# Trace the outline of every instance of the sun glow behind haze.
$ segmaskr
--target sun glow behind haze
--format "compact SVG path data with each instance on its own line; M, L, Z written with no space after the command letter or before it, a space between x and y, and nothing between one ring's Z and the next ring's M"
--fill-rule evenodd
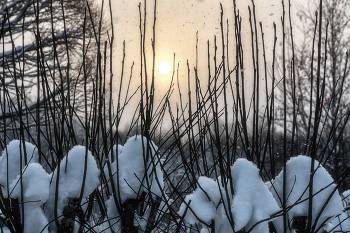
M160 63L159 68L159 72L164 75L168 74L170 70L170 67L168 63L164 61Z

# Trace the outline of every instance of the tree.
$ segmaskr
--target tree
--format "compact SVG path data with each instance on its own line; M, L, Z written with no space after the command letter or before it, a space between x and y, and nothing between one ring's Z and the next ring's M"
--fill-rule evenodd
M298 15L300 22L301 42L297 43L290 42L291 50L291 62L288 67L290 78L286 80L286 88L287 102L291 107L287 109L289 132L295 135L293 143L295 146L294 150L295 154L304 154L312 147L311 136L316 123L320 125L317 132L319 136L318 145L318 158L325 163L335 179L339 180L343 171L350 163L347 159L350 147L347 142L350 137L350 129L348 124L349 102L348 98L350 83L349 77L350 68L347 64L350 45L350 17L348 13L350 9L350 2L345 0L324 0L322 7L323 20L321 25L323 35L319 35L320 15L316 10L318 6L318 0L308 4L307 8L299 6ZM339 189L343 191L349 188L348 182L342 182ZM319 120L315 120L316 114L320 114ZM282 117L280 113L279 119L282 124ZM278 100L283 104L283 97ZM318 59L321 63L318 69ZM320 109L316 109L319 102ZM279 89L284 89L280 84ZM319 47L317 43L321 43Z
M1 15L0 22L1 22L0 41L1 45L0 54L0 73L2 89L6 86L8 93L2 93L2 97L7 99L10 103L17 103L16 96L21 89L22 96L18 99L25 98L31 103L23 108L29 111L42 107L46 101L52 101L58 94L57 90L61 88L65 90L71 89L82 88L84 81L81 73L83 52L82 41L85 33L85 37L90 39L96 36L93 29L97 26L99 11L92 1L76 0L71 1L63 0L59 1L45 0L31 1L33 0L18 1L6 0L1 3L0 9ZM92 66L92 59L95 54L97 42L89 44L89 53L85 55L86 60L85 62L86 66L91 72ZM42 93L41 88L44 79L49 80L51 93ZM2 107L1 119L11 116L11 110L7 109L11 104ZM86 6L90 10L86 13L89 20L84 21ZM81 30L85 25L86 31ZM25 95L25 93L33 93L30 95Z
M102 57L97 51L100 38L105 30L99 8L93 1L75 0L71 1L63 0L59 1L47 0L32 1L32 0L19 1L5 0L0 5L1 19L0 42L1 46L0 53L0 83L1 87L0 132L4 135L10 135L6 130L23 127L27 122L23 135L18 135L14 130L12 138L25 138L33 142L30 130L40 132L51 132L52 137L57 137L59 131L61 135L67 132L75 143L77 140L72 127L67 127L74 124L73 116L83 111L84 101L76 101L84 97L84 87L92 91L92 70L95 69L93 61ZM43 140L51 148L52 138L44 138L42 133L37 133L36 140L39 146ZM0 144L3 149L9 138L1 137ZM61 122L62 129L53 123ZM98 70L101 74L101 65Z

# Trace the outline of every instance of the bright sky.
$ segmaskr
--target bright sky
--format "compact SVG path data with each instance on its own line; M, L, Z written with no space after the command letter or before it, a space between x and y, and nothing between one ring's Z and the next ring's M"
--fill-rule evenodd
M214 35L218 36L217 41L221 41L220 22L220 1L223 5L224 11L224 21L229 20L230 32L233 32L233 0L179 0L175 1L171 0L157 0L156 48L157 65L164 60L172 64L173 53L176 53L176 62L180 62L180 66L185 66L188 58L192 68L195 63L195 57L196 33L198 30L199 44L199 56L201 61L206 58L207 50L207 39L213 44ZM140 37L139 32L139 18L138 5L141 0L112 0L113 7L114 24L116 35L115 41L117 48L115 53L117 57L121 57L122 45L122 41L126 40L126 54L128 63L133 60L138 64L140 47L139 42ZM281 26L280 19L282 12L282 6L280 0L255 0L256 6L257 22L262 21L264 26L267 47L272 46L273 41L272 37L273 33L272 26L274 20L279 28ZM250 42L250 32L247 4L251 5L251 1L243 0L236 0L242 16L244 29L243 31L247 41ZM147 28L148 32L146 41L150 42L153 22L153 1L147 1ZM144 1L141 2L142 11L144 6ZM230 34L232 42L234 38L232 33Z
M180 70L179 74L185 84L187 83L187 68L186 61L188 60L192 71L196 61L196 33L198 30L198 53L199 75L207 79L207 40L210 40L211 48L211 57L214 53L213 47L215 34L217 37L218 51L218 56L221 56L220 1L223 4L225 28L227 18L229 21L229 47L233 48L234 35L233 12L233 0L157 0L156 43L156 87L159 91L159 95L163 95L169 85L172 71L173 54L176 53L176 65L180 63ZM121 71L122 49L122 43L124 39L126 43L126 68L125 75L129 78L132 61L136 61L133 73L133 82L139 85L140 61L140 49L139 14L138 5L141 0L113 0L112 4L115 35L114 69L115 75L119 76ZM259 23L262 20L265 37L265 45L267 51L272 51L273 43L273 22L276 22L279 40L281 37L281 25L282 7L281 0L255 0L258 31L261 38ZM250 0L236 0L243 21L243 39L246 44L245 49L245 56L251 57L250 50L251 37L249 23L248 5L253 6ZM148 42L147 52L148 66L150 69L152 54L150 43L152 34L154 1L147 1L147 29L146 42ZM170 72L166 75L162 75L158 70L158 65L164 61L170 63ZM302 0L292 0L292 15L296 11L296 7ZM272 61L272 54L268 52L267 57L268 61ZM142 18L143 16L144 0L141 2ZM230 57L234 65L234 51ZM183 93L187 94L187 87L184 88Z

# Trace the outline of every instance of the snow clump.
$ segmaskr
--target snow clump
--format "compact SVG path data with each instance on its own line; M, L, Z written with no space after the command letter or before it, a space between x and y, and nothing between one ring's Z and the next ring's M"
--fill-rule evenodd
M299 155L301 156L294 157L289 160L286 165L286 192L288 197L286 201L286 205L289 206L295 205L288 212L288 218L291 223L294 216L308 216L309 194L310 171L312 159L310 157ZM320 165L316 160L314 165L315 171L313 179L313 191L314 195L313 200L313 215L312 224L314 224L315 219L325 204L329 197L331 197L325 209L323 210L317 223L316 229L330 217L341 214L343 209L341 199L339 194L337 191L333 193L336 188L332 178L325 168ZM276 178L271 191L279 205L282 205L283 187L283 172L282 170ZM278 232L283 232L283 221L282 217L280 217L273 222Z
M112 163L112 152L113 154L113 162L115 162L117 158L121 153L123 149L123 146L119 144L117 145L115 144L112 149L112 151L110 151L108 157L110 162Z
M120 197L123 202L128 199L136 199L140 195L142 191L148 193L150 188L152 195L161 196L161 190L164 186L163 179L163 175L160 168L160 161L156 153L158 149L153 142L144 137L137 135L129 138L125 144L121 153L118 157L119 169L119 181ZM149 158L145 164L147 153L147 144L149 141ZM145 166L146 164L148 177L144 176L146 172ZM146 179L148 179L149 188L146 180ZM112 174L116 173L114 169ZM112 166L112 168L116 167L117 166ZM155 180L158 179L158 182Z
M184 218L188 224L194 224L199 222L197 216L200 220L209 224L216 216L216 208L220 201L221 197L217 182L207 177L201 176L198 180L198 186L196 190L191 194L187 195L185 198L185 203L182 203L178 212L180 216L184 215L186 208L187 210L186 214Z
M343 198L344 196L343 201L345 205L350 207L350 190L346 190L348 191L343 192Z
M10 190L13 190L10 198L18 199L20 203L24 203L24 233L35 233L40 232L47 233L48 231L47 227L48 222L42 209L41 210L41 205L46 202L49 196L49 176L39 163L30 163L27 167L23 169L22 176L18 175L17 177L10 186ZM21 194L23 190L23 202L21 199ZM22 179L22 189L21 186L21 177ZM23 213L20 214L23 216ZM45 228L45 230L41 230Z
M350 232L350 216L348 212L343 212L342 214L334 218L325 228L326 232L334 233L339 232Z
M8 191L11 192L11 190L8 190L8 186L13 182L20 173L26 165L25 163L27 160L27 164L32 163L36 163L38 160L38 155L37 148L33 145L31 143L25 142L18 140L12 140L7 146L5 150L2 152L2 156L0 158L0 184L4 198L8 198ZM25 147L22 147L24 143ZM22 162L21 160L22 157Z
M257 223L262 220L267 219L280 210L280 209L268 188L263 182L260 177L258 168L251 162L245 159L238 159L231 168L231 172L233 181L234 194L231 206L234 222L234 230L238 231L244 228L247 231ZM251 232L268 232L268 221L265 221L255 226Z
M109 160L111 163L111 173L113 176L116 175L117 169L117 159L121 152L123 148L123 146L121 145L114 145L112 151L109 152L108 156ZM106 180L108 187L108 189L111 193L112 188L111 183L113 181L111 181L107 165L107 163L105 163L103 170ZM113 164L112 161L112 152L113 154ZM116 190L117 189L117 185L115 185ZM118 152L117 150L118 148ZM118 162L119 164L119 161Z
M162 196L161 190L163 190L164 186L163 176L160 165L160 159L157 154L158 149L152 141L139 135L137 135L128 139L124 146L118 145L118 154L111 166L111 171L113 175L113 179L117 193L120 194L120 200L124 202L129 199L137 199L142 192L149 193L152 198L158 198ZM112 230L115 232L120 232L120 215L117 210L115 200L116 197L111 196L107 202L108 223L112 226ZM135 215L135 225L137 225L141 228L145 228L146 224L144 220L148 219L150 208L142 217ZM107 168L105 168L106 177L109 177ZM116 151L116 144L112 150ZM149 146L148 156L147 154L147 146ZM111 159L111 155L109 155L109 159ZM118 159L118 163L117 165L116 159Z
M57 168L54 172L52 176L52 181L50 187L50 193L49 198L47 202L47 211L46 209L47 216L50 221L54 219L54 213L55 193L58 192L57 209L57 216L61 216L63 209L68 203L68 199L78 199L81 193L85 166L85 162L87 163L86 172L85 186L84 187L83 198L87 197L96 189L99 184L99 171L95 160L90 151L89 151L83 146L76 146L71 149L66 157L64 157L60 163L59 177L59 181L58 190L56 190L57 174ZM87 151L87 157L85 156ZM53 228L56 228L51 224Z
M342 196L343 198L344 211L341 215L337 216L328 224L326 228L325 228L327 232L332 232L330 233L337 232L350 232L350 208L349 210L350 204L350 190L346 190L348 191L343 192Z

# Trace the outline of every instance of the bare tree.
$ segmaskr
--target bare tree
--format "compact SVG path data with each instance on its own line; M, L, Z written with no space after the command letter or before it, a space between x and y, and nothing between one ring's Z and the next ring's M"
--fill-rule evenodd
M346 62L350 45L350 16L348 12L350 11L350 2L345 0L324 0L322 11L323 18L327 20L322 22L322 41L317 41L319 22L317 10L318 6L318 1L311 2L305 7L300 6L298 10L298 16L300 20L299 28L301 37L300 43L290 44L294 49L294 53L289 55L292 57L289 67L289 77L295 77L286 80L287 84L287 100L290 106L296 106L287 109L289 119L289 126L288 130L295 135L294 142L295 148L293 148L295 154L306 153L311 147L311 138L313 126L320 123L320 128L317 132L319 136L318 145L318 159L326 161L325 166L331 171L334 178L339 179L343 171L350 162L346 159L349 153L350 147L347 142L350 137L350 129L347 123L346 115L349 111L349 90L350 84L349 75L350 69ZM315 120L317 99L321 100L322 106L319 110L321 117L317 123ZM321 62L320 77L320 83L316 81L318 60L319 58ZM350 188L348 182L343 182L339 185L341 190ZM320 47L321 49L321 57L316 56ZM322 43L319 48L317 43ZM283 86L278 86L281 90ZM279 101L284 101L280 97ZM319 93L316 92L319 87Z
M84 33L86 40L96 37L96 31L94 32L94 28L98 26L98 19L99 11L93 1L75 0L71 1L63 0L59 1L47 0L40 0L34 1L30 0L20 1L4 0L0 5L0 21L1 25L0 36L1 49L0 50L0 68L1 83L2 87L6 86L9 93L3 94L4 98L11 102L16 103L15 93L17 93L16 89L23 89L23 95L20 99L26 98L32 104L24 107L30 111L36 108L42 107L45 101L51 101L57 94L57 90L61 88L65 90L69 89L82 87L83 79L81 74L82 66L83 49L82 44ZM96 56L93 48L97 47L96 39L89 44L89 54L86 54L86 67L92 69L92 58ZM42 93L42 79L47 79L51 85L51 93ZM11 110L4 107L1 116L2 118L11 115ZM84 26L85 9L88 9L87 16L91 16L86 22L85 31L81 30ZM29 95L24 95L24 93L32 93Z

